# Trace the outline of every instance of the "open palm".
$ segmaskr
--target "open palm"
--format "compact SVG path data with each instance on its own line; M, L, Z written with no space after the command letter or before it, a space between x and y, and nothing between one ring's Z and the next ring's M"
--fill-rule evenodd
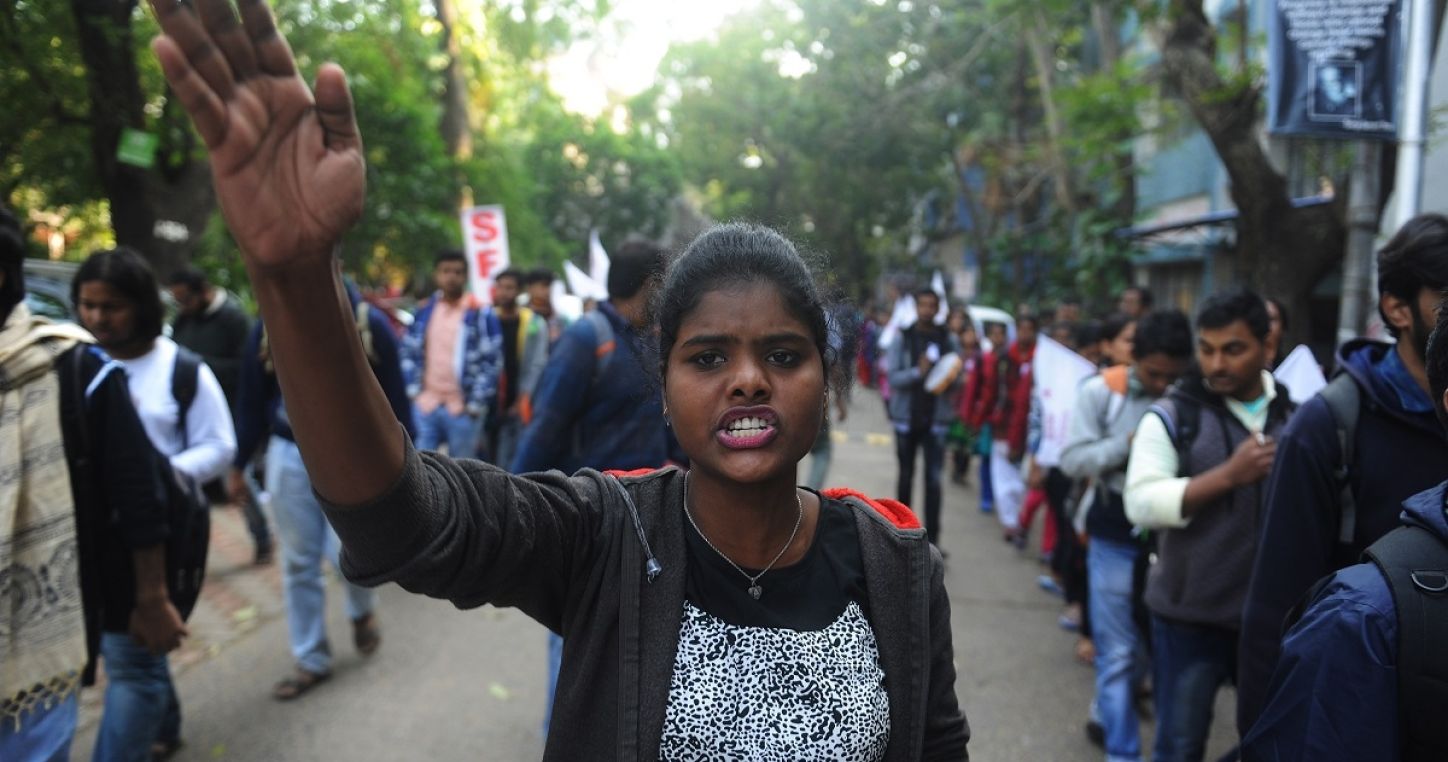
M301 78L292 53L264 0L239 0L240 22L230 0L149 0L164 33L151 44L170 85L192 119L209 152L215 186L224 216L250 267L279 268L330 255L335 244L361 214L365 193L365 161L345 76L337 65L323 65L311 90Z

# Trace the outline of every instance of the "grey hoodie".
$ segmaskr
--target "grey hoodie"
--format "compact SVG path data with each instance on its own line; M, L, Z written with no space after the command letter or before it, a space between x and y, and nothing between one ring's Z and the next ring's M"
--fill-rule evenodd
M681 471L670 469L617 478L586 469L570 478L557 471L516 476L477 461L455 461L430 453L418 453L409 443L403 475L387 494L369 504L352 507L328 506L325 511L343 542L343 569L349 579L366 586L394 582L409 590L449 600L462 609L486 604L516 607L566 639L545 760L657 759L684 605L685 559ZM902 528L859 499L842 501L856 516L874 630L890 703L889 760L967 759L968 724L957 706L949 608L941 559L919 528ZM663 567L653 579L644 571L651 558Z

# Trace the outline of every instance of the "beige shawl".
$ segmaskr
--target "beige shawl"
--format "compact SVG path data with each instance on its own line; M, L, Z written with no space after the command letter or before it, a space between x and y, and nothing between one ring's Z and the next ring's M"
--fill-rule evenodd
M85 628L81 597L74 505L61 425L60 377L54 370L56 357L79 342L94 342L88 333L75 326L55 324L34 316L20 303L0 328L0 722L13 721L18 725L31 710L50 705L75 691L86 659Z

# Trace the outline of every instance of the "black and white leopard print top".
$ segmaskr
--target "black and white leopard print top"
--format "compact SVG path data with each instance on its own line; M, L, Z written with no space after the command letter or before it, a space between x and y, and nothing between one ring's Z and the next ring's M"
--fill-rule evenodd
M764 591L759 601L747 595L748 581L718 556L686 522L687 567L686 598L660 749L662 760L878 760L884 758L889 736L889 704L875 636L868 618L869 605L854 517L846 505L826 498L811 549L799 563L767 573L758 581Z

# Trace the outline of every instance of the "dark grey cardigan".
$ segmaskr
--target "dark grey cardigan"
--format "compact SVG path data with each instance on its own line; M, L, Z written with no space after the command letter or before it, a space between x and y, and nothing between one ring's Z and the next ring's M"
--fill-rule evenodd
M385 496L364 506L326 506L328 516L343 542L343 568L349 579L364 586L396 582L407 590L450 600L461 609L487 604L515 607L566 638L545 760L599 759L610 749L619 760L657 759L684 604L685 572L681 471L670 469L619 479L586 469L570 478L557 471L517 477L477 461L453 461L409 446L403 476ZM888 760L965 759L969 730L956 701L949 604L943 584L943 564L919 528L902 529L859 499L843 501L856 515L871 613L891 708ZM644 575L646 558L636 525L640 526L663 569L651 583ZM639 525L635 524L621 485L637 506Z

